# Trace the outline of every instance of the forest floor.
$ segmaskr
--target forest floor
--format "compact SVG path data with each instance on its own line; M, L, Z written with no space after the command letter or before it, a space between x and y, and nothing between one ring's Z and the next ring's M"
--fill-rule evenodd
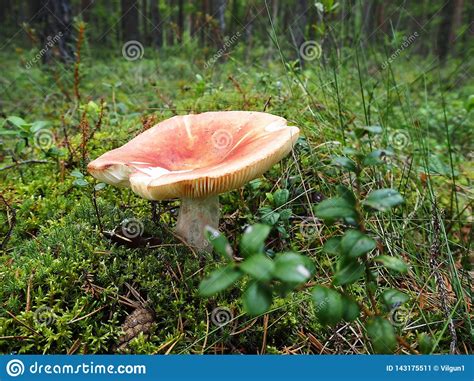
M397 275L377 267L377 295L393 286L410 296L394 323L408 343L396 349L400 354L417 351L416 337L423 331L433 337L433 353L448 353L452 344L458 353L472 352L472 309L469 247L472 234L472 161L474 83L463 71L461 62L449 61L443 67L428 59L399 57L386 69L363 55L347 54L347 58L332 64L318 60L308 61L302 70L296 63L255 59L246 62L235 57L204 70L204 60L187 52L170 51L159 55L147 52L141 60L127 61L119 53L92 59L92 52L85 52L74 79L74 65L46 70L40 63L24 68L32 52L2 53L1 117L17 116L4 124L0 141L2 197L0 271L0 353L111 353L124 350L134 353L372 353L359 320L330 327L318 323L308 290L275 298L269 313L256 318L245 315L239 299L243 283L212 298L203 298L197 293L200 280L223 261L214 256L196 255L170 233L176 219L177 201L160 202L153 222L151 205L128 190L111 187L92 189L96 183L84 168L90 160L123 144L149 126L174 115L215 110L256 110L282 116L303 131L293 153L258 180L221 196L222 216L220 229L234 246L246 225L262 221L274 225L266 246L267 253L294 250L311 258L317 268L312 283L329 285L336 260L322 250L322 244L342 227L327 227L313 216L313 205L335 194L337 185L351 183L349 172L330 165L333 155L385 149L384 159L363 171L362 195L375 187L396 188L406 201L388 214L368 216L366 228L377 240L379 251L402 257L409 266L408 274ZM130 247L138 243L115 242L100 230L111 232L126 218L140 222L151 239L149 247ZM289 190L285 219L272 196L279 189ZM363 126L381 126L381 131L356 140L356 132ZM363 281L351 285L353 295L365 299ZM133 312L142 316L142 324L136 327L126 317ZM227 315L228 324L219 327L219 314ZM21 132L13 132L15 123L24 127Z

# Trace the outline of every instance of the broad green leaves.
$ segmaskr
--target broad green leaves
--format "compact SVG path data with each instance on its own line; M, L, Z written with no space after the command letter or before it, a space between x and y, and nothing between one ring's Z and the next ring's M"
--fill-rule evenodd
M210 296L215 294L226 289L235 282L242 276L242 272L233 265L229 265L225 267L217 270L216 270L207 278L202 281L199 287L199 291L202 296Z
M244 261L240 265L240 269L247 274L258 280L263 281L269 281L271 278L275 268L275 264L273 260L269 259L265 254L261 253L252 256Z
M359 317L360 311L358 304L352 299L346 295L342 295L337 291L333 289L321 286L315 286L312 291L312 297L315 308L315 312L318 319L322 324L335 325L343 320L348 321L352 321Z
M398 306L402 304L403 304L409 300L409 296L402 292L395 289L386 289L382 294L382 298L384 302L387 309L387 310L391 310L394 306Z
M230 261L232 258L232 249L226 237L221 233L217 230L209 226L205 226L205 231L207 238L215 250L221 257L227 261Z
M380 316L376 316L369 319L366 324L366 328L368 337L369 337L375 352L381 354L388 354L393 353L397 346L397 342L393 327L390 322Z
M313 264L310 259L294 252L288 252L280 255L276 258L275 263L274 276L284 282L298 284L307 281L312 275L315 269Z
M404 202L403 198L396 190L392 189L380 189L372 192L367 196L363 202L363 204L372 208L383 212L387 211L396 206Z
M329 199L323 201L316 206L315 211L316 216L324 220L330 221L347 218L357 218L357 213L353 204L345 198L341 197L337 197Z
M250 283L243 295L243 304L244 308L248 314L254 316L262 314L266 312L270 308L272 301L272 291L269 286L259 282L255 281Z
M263 252L264 247L264 243L271 230L271 226L260 224L256 224L248 227L245 231L241 239L240 244L240 249L242 256L247 257L254 254L258 253Z
M351 159L344 156L335 156L330 164L341 167L348 170L349 171L354 172L358 172L359 170L357 167L356 163L352 160Z
M344 261L340 263L340 269L335 273L334 278L334 282L333 280L334 285L340 286L353 283L361 278L365 271L365 266L357 261Z
M343 255L349 258L356 258L373 250L376 246L376 242L371 238L361 232L357 230L351 229L346 232L342 238L340 244L340 249Z
M396 271L396 272L405 273L408 271L408 267L404 261L396 257L389 256L385 255L380 255L375 258L374 261L378 262L385 266L387 268Z
M315 270L314 264L309 258L294 252L278 253L273 260L264 253L264 243L271 230L271 226L260 224L248 227L242 236L239 247L242 255L245 259L240 263L234 262L230 245L226 237L213 228L206 227L206 235L217 253L230 263L226 267L215 270L205 279L201 283L199 287L200 294L204 296L211 296L226 289L231 286L243 276L249 280L247 287L242 296L243 307L247 313L254 316L265 313L271 307L273 293L283 294L282 290L290 291L299 285L309 280ZM281 193L279 202L285 202L287 195Z

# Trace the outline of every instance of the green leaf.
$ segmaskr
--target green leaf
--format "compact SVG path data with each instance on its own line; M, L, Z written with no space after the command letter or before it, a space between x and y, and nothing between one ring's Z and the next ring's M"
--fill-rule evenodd
M271 208L267 207L261 207L263 208L259 208L259 214L261 218L262 223L272 226L276 224L280 217L280 214L276 212Z
M286 189L278 189L273 195L273 199L275 207L280 207L284 205L287 201L288 201L290 192Z
M383 164L386 162L382 159L385 157L394 155L393 154L393 152L388 150L375 150L364 157L363 161L363 165L366 166L373 166Z
M231 261L233 252L231 247L226 237L220 232L214 228L206 224L205 229L205 233L208 240L211 244L216 252L224 259L227 261Z
M392 189L380 189L374 191L369 194L363 202L363 204L380 211L385 211L389 210L393 207L398 205L404 202L403 198L396 190Z
M79 178L73 181L73 185L79 186L80 187L84 187L88 185L89 184L88 181L82 178Z
M352 205L356 205L356 199L354 193L350 189L343 185L338 185L337 188L337 190L340 196L346 200Z
M36 121L34 122L33 122L30 129L31 133L34 133L42 129L48 125L49 123L46 121Z
M335 198L327 199L318 204L315 209L315 213L320 219L331 221L344 218L357 218L357 213L353 205L348 201L344 198L340 197Z
M275 268L273 274L274 276L284 282L300 284L307 281L311 277L315 270L314 264L309 258L294 252L286 252L278 255L275 261Z
M280 213L280 220L283 221L288 221L292 215L292 209L281 209L279 215Z
M28 125L28 123L23 119L19 117L15 116L10 116L5 119L15 126L20 128L25 125Z
M365 266L356 261L349 261L344 264L344 266L335 273L334 278L334 285L340 286L353 283L359 279L364 274Z
M262 224L255 224L248 227L245 231L241 239L240 243L240 247L241 253L243 257L247 257L259 253L263 253L264 249L264 243L271 230L270 226Z
M376 243L373 239L362 233L358 230L352 229L346 232L342 238L340 243L340 247L343 254L350 258L356 258L371 251L376 247Z
M323 246L323 252L328 253L326 254L336 255L340 253L340 249L341 237L337 236L339 237L333 237L326 241Z
M352 160L346 157L342 156L337 156L335 157L334 157L331 163L332 165L342 167L348 170L353 172L357 172L357 167L356 163Z
M380 255L376 257L375 256L374 261L380 263L387 268L401 273L407 273L408 269L407 265L404 261L399 258L391 256L384 255Z
M199 293L203 296L210 296L215 294L221 291L226 289L239 279L243 275L240 271L232 265L228 265L211 273L209 277L201 281L199 288Z
M342 295L342 300L344 308L343 311L343 319L348 322L353 321L359 317L360 315L360 309L358 303L350 297L345 295Z
M321 323L325 325L335 325L342 320L344 313L344 306L342 297L340 293L333 289L321 286L315 286L312 291L312 298L315 308L316 316Z
M395 307L393 306L398 306L403 304L409 300L409 296L402 292L395 289L386 289L382 294L382 298L388 310L390 310Z
M363 126L358 128L365 131L366 131L373 134L381 134L383 131L382 127L377 125L372 125L374 126Z
M394 352L397 346L397 342L395 334L392 326L389 321L381 317L377 316L368 319L366 323L366 328L368 336L370 339L375 353L382 354L390 354Z
M71 171L70 175L76 178L80 179L84 177L84 176L78 169L74 169L76 170Z
M243 306L246 312L250 315L254 316L263 314L268 311L271 305L272 301L272 293L270 288L266 285L259 282L251 282L242 296Z
M260 253L253 255L240 264L240 269L244 272L258 280L263 281L267 281L271 280L272 276L275 266L274 262L270 259L264 254Z
M101 183L97 183L94 187L95 191L99 191L105 188L107 184L100 182Z
M419 349L422 354L430 354L432 350L433 346L433 341L431 337L426 333L422 333L418 335L418 341Z

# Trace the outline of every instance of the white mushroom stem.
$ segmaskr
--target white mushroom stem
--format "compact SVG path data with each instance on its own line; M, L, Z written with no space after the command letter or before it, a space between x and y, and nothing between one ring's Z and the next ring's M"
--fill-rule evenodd
M205 229L206 225L217 229L219 222L219 199L217 194L206 198L195 199L189 198L182 198L177 223L175 230L177 234L181 237L191 246L201 251L211 252L211 246L205 235Z

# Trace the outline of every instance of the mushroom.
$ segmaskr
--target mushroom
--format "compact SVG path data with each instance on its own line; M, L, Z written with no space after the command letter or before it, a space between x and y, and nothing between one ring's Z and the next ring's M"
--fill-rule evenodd
M223 111L172 117L145 131L124 145L106 153L88 164L88 171L99 180L115 186L131 188L133 192L148 200L157 200L181 198L181 205L175 230L189 245L205 251L211 250L205 234L205 226L218 229L219 215L219 204L218 195L240 187L249 181L260 176L289 153L298 137L299 131L298 127L287 126L287 122L284 118L263 112Z

